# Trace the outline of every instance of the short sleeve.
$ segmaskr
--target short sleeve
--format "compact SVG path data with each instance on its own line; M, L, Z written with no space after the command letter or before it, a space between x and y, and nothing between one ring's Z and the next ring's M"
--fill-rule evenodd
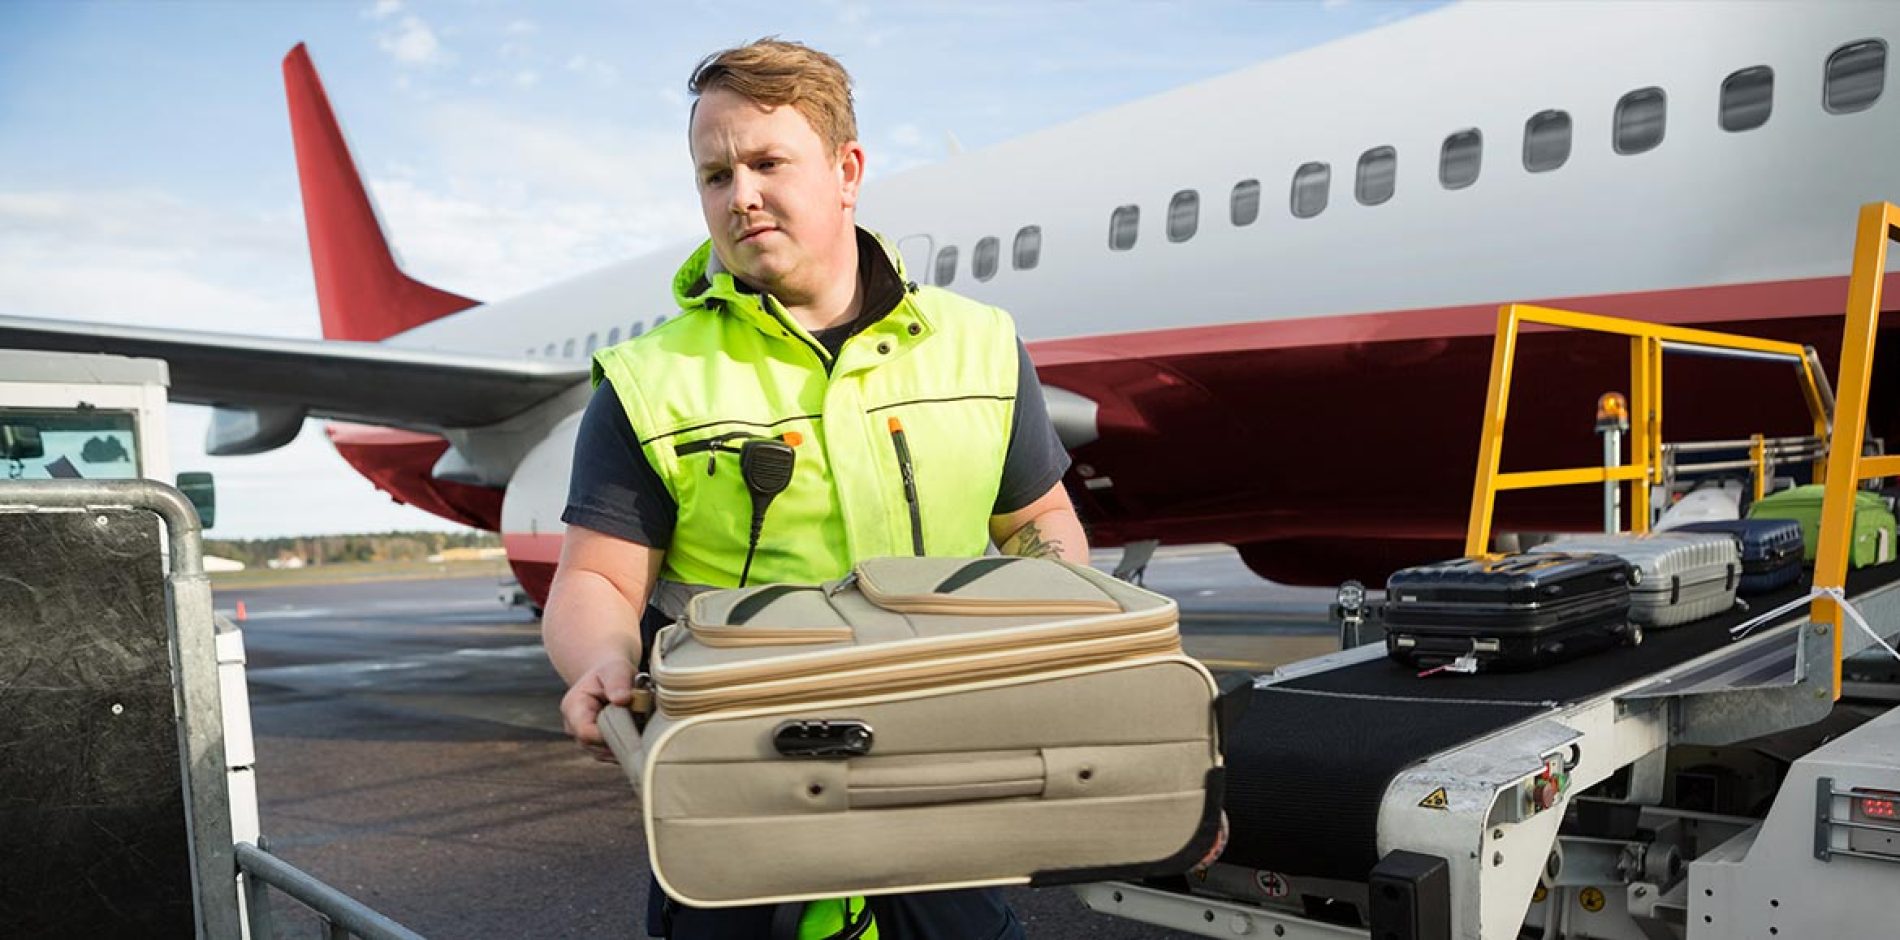
M566 508L561 521L651 547L665 549L677 522L677 504L645 456L637 435L611 382L602 379L583 413L577 435Z
M1019 369L1015 407L999 490L992 513L999 515L1017 511L1031 504L1057 484L1070 466L1070 458L1053 429L1034 366L1020 338L1017 342Z

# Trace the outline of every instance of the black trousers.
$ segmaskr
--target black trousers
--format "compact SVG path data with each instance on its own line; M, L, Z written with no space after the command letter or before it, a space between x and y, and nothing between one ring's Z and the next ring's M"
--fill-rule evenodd
M1024 930L997 889L970 889L869 898L880 940L1025 940ZM649 884L649 907L647 929L650 936L684 940L768 940L771 932L773 905L712 910L691 908L667 899L655 879Z

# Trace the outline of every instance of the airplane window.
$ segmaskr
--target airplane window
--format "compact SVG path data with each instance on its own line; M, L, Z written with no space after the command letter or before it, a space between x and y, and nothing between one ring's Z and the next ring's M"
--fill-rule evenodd
M585 348L585 354L591 356L598 347L598 341L599 335L596 331L588 335Z
M1132 248L1138 235L1139 207L1131 204L1121 206L1115 209L1111 218L1111 227L1109 235L1109 245L1112 250L1124 251Z
M620 336L621 332L619 327L617 326L610 329L607 342L609 346L616 345L620 340Z
M1848 44L1837 49L1827 60L1824 105L1828 112L1838 114L1857 112L1871 107L1879 98L1883 88L1887 47L1883 40L1869 39Z
M1721 89L1719 123L1724 130L1734 132L1752 130L1765 124L1771 113L1773 88L1773 70L1767 66L1756 66L1734 72L1724 80Z
M1439 173L1441 184L1447 191L1465 188L1473 184L1479 176L1482 157L1482 133L1474 128L1453 133L1446 138L1442 146Z
M1658 146L1664 137L1666 110L1666 96L1660 88L1650 87L1630 92L1621 98L1615 111L1613 142L1615 153L1627 155L1643 153Z
M1198 193L1193 190L1183 190L1176 193L1170 201L1168 221L1168 237L1171 242L1184 242L1194 235L1198 227Z
M1291 211L1296 218L1311 218L1323 211L1327 206L1330 184L1330 165L1319 162L1310 162L1299 167L1294 174L1291 196Z
M545 348L545 356L551 358L555 356L557 347L555 343L548 343Z
M526 350L525 355L528 357L534 357L536 351L531 347Z
M946 246L938 251L935 260L935 283L940 286L950 284L954 279L957 264L958 250L955 246Z
M978 241L973 252L973 274L980 281L986 281L992 278L998 270L1000 254L1000 240L994 237L985 237Z
M1258 180L1248 179L1235 185L1230 198L1230 217L1233 225L1239 227L1253 224L1258 219L1261 187Z
M1379 205L1391 198L1395 190L1396 174L1396 149L1390 146L1383 146L1368 150L1359 158L1355 186L1355 196L1360 203L1368 206Z
M1546 110L1531 117L1526 123L1523 159L1526 170L1532 172L1545 172L1559 168L1567 161L1571 148L1571 119L1566 112L1559 110Z
M1040 227L1032 225L1023 228L1016 234L1013 245L1013 268L1020 270L1025 270L1035 268L1039 260L1041 233Z
M629 338L636 337L643 334L643 326L641 322L635 321L630 328L628 334Z
M562 355L566 358L573 358L576 350L576 339L568 338L563 345Z

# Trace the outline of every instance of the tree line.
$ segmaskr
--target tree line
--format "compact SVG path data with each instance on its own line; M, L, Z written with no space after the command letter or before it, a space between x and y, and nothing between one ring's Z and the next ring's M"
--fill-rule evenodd
M273 560L297 558L306 566L350 562L399 561L421 561L452 548L497 548L502 545L497 533L470 530L462 532L421 531L289 537L237 540L207 539L204 544L207 554L239 561L250 567L265 567Z

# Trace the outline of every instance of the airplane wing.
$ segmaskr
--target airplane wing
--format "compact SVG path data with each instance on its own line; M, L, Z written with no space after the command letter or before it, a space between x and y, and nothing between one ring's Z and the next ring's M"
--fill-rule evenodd
M0 316L0 347L149 357L166 360L170 367L172 401L300 412L311 416L428 431L486 426L510 418L588 379L586 363L543 361L399 348L382 343L272 338L220 333Z

